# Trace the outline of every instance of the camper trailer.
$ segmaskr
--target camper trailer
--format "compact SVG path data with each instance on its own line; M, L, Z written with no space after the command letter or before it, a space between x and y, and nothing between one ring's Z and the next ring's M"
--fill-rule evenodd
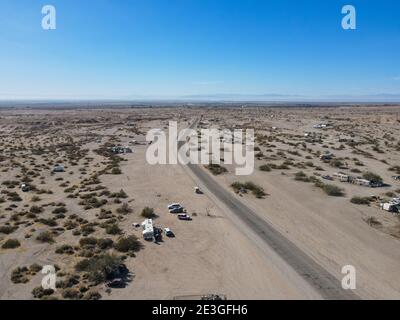
M362 186L367 186L367 187L371 186L371 181L370 181L366 179L360 178L356 178L354 182L356 184Z
M349 175L347 175L343 173L339 173L341 172L337 173L334 173L334 175L332 175L340 181L343 182L349 182L349 178L350 179Z
M396 199L394 199L391 201L390 202L381 204L382 209L389 212L395 213L399 213L400 211L400 199L398 198Z
M154 236L154 229L152 219L147 219L142 223L143 231L142 233L143 235L144 240L150 241L153 240Z

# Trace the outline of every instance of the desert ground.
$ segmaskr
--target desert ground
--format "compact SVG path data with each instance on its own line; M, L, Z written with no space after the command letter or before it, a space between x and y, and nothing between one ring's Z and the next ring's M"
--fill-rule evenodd
M291 255L304 255L341 285L343 265L355 266L357 284L353 298L366 299L400 299L400 278L396 275L400 267L400 220L396 213L383 210L380 205L400 196L400 181L393 178L400 175L400 106L382 105L361 105L321 107L217 106L63 108L0 108L0 299L184 299L216 294L232 299L322 299L327 298L307 279L315 275L300 273L279 248L269 245L240 218L185 165L151 165L145 160L149 144L145 136L149 130L157 128L168 131L169 121L177 121L180 129L196 124L196 129L255 129L255 170L250 176L236 176L234 165L197 166L224 190L294 245ZM141 227L136 227L147 218L152 218L156 227L172 229L176 237L170 238L164 234L159 242L143 240ZM42 266L55 265L57 273L56 291L41 288ZM182 204L193 220L182 221L168 211L167 206L176 202ZM335 173L349 177L380 182L380 186L372 187L341 181ZM133 153L116 154L111 151L116 146L129 146ZM123 279L123 287L116 288L109 285L112 278ZM195 194L194 187L200 187L204 194ZM53 173L56 164L65 169ZM121 272L114 271L122 264L126 266Z

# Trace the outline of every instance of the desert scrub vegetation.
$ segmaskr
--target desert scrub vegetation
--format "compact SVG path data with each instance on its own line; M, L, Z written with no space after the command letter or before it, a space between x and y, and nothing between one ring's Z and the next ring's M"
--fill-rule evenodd
M122 172L120 168L118 167L113 167L111 171L111 174L115 175L119 175L123 173Z
M117 235L122 233L122 231L116 223L111 223L113 224L105 224L105 228L106 234L113 235Z
M133 253L138 251L142 248L142 244L141 243L137 238L136 236L132 235L131 236L125 237L120 238L114 245L114 248L118 251L124 253Z
M314 183L315 186L323 190L327 195L337 197L341 197L345 196L345 193L343 189L331 184L326 184L316 177L312 176L310 177L309 178L309 182L310 182Z
M18 229L18 227L16 226L3 225L5 226L0 226L0 233L8 235L12 233Z
M393 166L388 169L388 171L394 172L399 175L400 175L400 165L395 165L397 166Z
M37 221L42 224L45 225L52 227L58 226L58 224L56 220L52 219L47 219L41 218L43 219L38 219Z
M295 173L295 178L293 178L297 181L307 182L311 182L310 178L302 171Z
M220 175L227 172L227 169L224 167L218 164L210 164L206 166L205 167L214 175Z
M102 297L100 293L98 291L94 290L89 290L91 291L86 292L83 297L83 300L100 300Z
M37 299L45 299L49 297L55 293L56 292L52 289L45 289L41 286L34 288L31 293L32 293L33 297Z
M30 281L31 277L35 275L42 270L42 266L41 266L37 264L32 264L29 268L25 266L21 267L18 267L12 271L11 276L11 281L16 284L22 283L26 283Z
M21 245L19 241L20 240L14 239L8 239L4 244L3 242L2 248L5 249L14 249L20 247Z
M343 168L345 166L344 162L340 159L332 159L329 163L329 165L335 168Z
M367 172L363 173L363 178L370 181L377 183L382 183L383 181L382 177L381 177L378 175L374 173L370 172Z
M327 195L337 197L341 197L345 195L343 189L331 184L324 184L322 187L322 189Z
M73 255L75 252L74 248L71 246L66 244L61 246L60 246L56 248L55 253L58 254L62 255L63 254L69 255Z
M112 239L106 238L96 239L98 238L84 238L80 239L79 244L82 249L93 249L98 248L102 250L110 249L113 247L114 243Z
M261 199L265 197L266 195L263 188L257 185L252 182L240 183L242 182L234 182L231 186L233 189L235 193L247 193L247 191L251 191L253 195L257 196L256 197L256 198Z
M269 172L271 171L271 167L269 165L265 164L263 166L262 164L259 168L260 171Z
M61 206L56 208L51 212L54 214L62 214L67 213L67 210L65 206Z
M128 196L124 190L122 189L118 192L114 192L110 194L109 193L109 198L116 198L120 199L118 198L124 199L128 198Z
M118 214L126 215L133 212L132 207L131 209L129 205L127 204L129 203L124 203L120 206L122 207L117 208L117 210L116 210Z
M271 169L278 170L288 170L290 169L290 165L294 164L293 163L289 161L284 161L283 163L279 164L271 163L267 164Z
M383 224L374 217L371 216L369 217L364 220L369 226L377 228L375 227L379 227Z
M355 196L351 198L350 202L354 204L361 205L369 205L371 201L370 197L365 197Z
M34 214L38 214L43 212L43 208L35 205L31 207L29 211L29 212Z
M141 216L147 219L152 219L157 217L157 216L154 211L154 209L149 207L146 207L142 210L141 215Z
M105 254L103 255L95 256L90 258L84 259L78 262L75 266L75 270L79 272L84 272L89 281L96 285L100 284L106 281L115 271L122 263L122 258L116 255Z
M55 242L54 239L54 237L52 233L48 231L43 231L45 232L41 232L35 239L43 243L47 243L51 244Z

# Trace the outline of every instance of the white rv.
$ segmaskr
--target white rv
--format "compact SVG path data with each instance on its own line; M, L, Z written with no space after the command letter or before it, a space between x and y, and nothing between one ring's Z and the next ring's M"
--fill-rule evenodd
M154 229L152 219L146 219L142 224L143 230L142 235L143 233L143 238L146 240L152 240L154 237Z

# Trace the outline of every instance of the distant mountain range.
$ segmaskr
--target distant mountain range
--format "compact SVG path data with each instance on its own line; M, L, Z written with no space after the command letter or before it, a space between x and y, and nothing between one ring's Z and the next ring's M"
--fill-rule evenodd
M142 103L148 104L153 102L162 103L184 103L205 102L209 103L216 102L226 103L233 102L243 103L247 102L260 103L276 103L280 104L285 102L296 103L377 103L383 104L390 103L400 103L400 94L388 94L384 93L380 94L362 95L334 95L316 96L281 94L270 93L262 94L232 94L220 93L218 94L208 94L186 95L177 96L173 95L132 95L120 97L91 96L74 98L64 97L57 98L55 97L27 97L23 99L0 96L0 107L9 106L32 105L41 105L59 103L66 105L70 104L75 105L80 104L89 106L103 104L122 105Z
M275 94L222 94L200 95L189 95L181 97L180 99L216 101L248 101L271 102L277 101L304 102L378 102L400 102L400 94L386 94L365 95L337 95L315 96L297 95Z

